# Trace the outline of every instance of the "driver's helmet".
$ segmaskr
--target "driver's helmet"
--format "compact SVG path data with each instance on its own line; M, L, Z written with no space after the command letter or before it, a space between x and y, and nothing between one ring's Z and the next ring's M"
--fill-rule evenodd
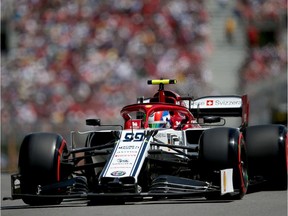
M170 116L169 111L158 111L149 116L148 121L149 128L169 128L170 126Z

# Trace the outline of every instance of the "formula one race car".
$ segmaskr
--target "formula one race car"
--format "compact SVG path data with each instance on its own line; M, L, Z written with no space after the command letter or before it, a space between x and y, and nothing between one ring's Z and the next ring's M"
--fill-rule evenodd
M124 125L101 125L100 119L87 119L86 124L92 127L92 131L80 132L71 132L71 146L67 143L61 135L54 133L31 133L24 138L19 152L19 173L11 176L12 188L12 199L21 199L28 205L40 205L59 204L65 199L85 199L91 203L119 201L124 203L131 200L163 199L189 197L204 197L208 199L240 199L246 194L248 186L261 182L268 182L274 189L287 190L287 128L282 125L264 125L248 127L248 114L249 106L247 95L241 96L209 96L196 99L189 97L182 97L172 91L164 90L164 84L175 84L176 80L161 79L148 81L149 85L159 85L159 89L153 97L147 98L139 98L135 104L125 106L120 113L124 120ZM238 117L241 121L240 126L236 128L224 126L228 117Z

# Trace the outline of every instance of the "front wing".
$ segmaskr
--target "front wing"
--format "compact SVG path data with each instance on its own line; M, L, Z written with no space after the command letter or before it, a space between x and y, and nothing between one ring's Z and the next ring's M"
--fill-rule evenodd
M93 192L86 192L78 177L50 185L43 186L39 186L39 191L35 194L21 194L20 187L19 175L11 175L11 181L12 185L11 190L12 196L2 198L5 200L13 200L27 198L52 199L60 198L68 201L79 200L107 200L108 203L114 200L128 201L151 200L185 198L198 197L218 197L221 195L228 194L232 195L238 192L233 190L232 177L231 169L227 169L225 170L221 170L221 187L212 185L206 182L196 180L179 178L180 177L168 176L163 176L162 178L158 178L151 187L150 192L141 192L137 193L129 192L101 192L97 193ZM52 194L48 191L55 191L56 188L57 194Z

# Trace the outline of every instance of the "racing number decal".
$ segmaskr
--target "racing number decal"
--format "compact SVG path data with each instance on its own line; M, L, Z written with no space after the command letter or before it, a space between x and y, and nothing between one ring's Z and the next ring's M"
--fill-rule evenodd
M135 133L126 133L124 138L123 142L129 142L133 141L137 142L145 140L144 139L144 133L142 132L136 132L138 133L133 134Z
M134 140L137 141L143 141L144 137L144 133L136 133L135 136Z

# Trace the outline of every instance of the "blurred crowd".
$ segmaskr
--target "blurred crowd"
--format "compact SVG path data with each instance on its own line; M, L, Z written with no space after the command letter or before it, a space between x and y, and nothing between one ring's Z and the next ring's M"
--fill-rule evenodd
M121 107L130 103L136 102L136 98L142 96L150 96L157 91L157 87L149 87L145 84L147 79L158 78L177 78L179 85L170 87L181 94L189 94L196 97L209 94L211 90L209 86L210 76L205 64L212 51L210 42L209 15L203 0L71 0L64 1L58 0L13 0L12 12L9 17L10 25L15 36L9 54L1 66L2 93L1 97L2 129L5 134L13 133L14 130L28 131L43 130L64 130L77 129L80 122L85 123L85 118L101 118L104 123L122 123L119 114ZM284 47L278 44L261 47L256 46L250 50L241 70L244 82L257 80L277 74L287 67L287 53ZM249 22L264 19L278 20L288 6L286 0L238 0L234 13L241 19Z
M238 17L246 26L246 34L248 50L245 58L243 64L240 69L241 85L250 84L266 79L277 76L281 73L287 73L287 5L287 0L237 0L236 8L234 12ZM285 38L283 38L283 31L286 31Z
M287 15L287 0L236 0L236 3L235 14L241 18L246 20L247 21L260 21L262 22L266 20L278 20L282 18L283 17L280 17L286 13Z
M287 51L285 46L279 46L267 45L260 48L254 48L249 51L245 59L241 68L240 69L242 81L242 85L255 83L255 82L279 76L282 73L287 73Z
M16 43L10 51L9 56L1 65L2 91L2 125L6 125L4 130L14 130L10 124L26 130L51 130L50 125L61 128L67 124L75 129L80 122L84 122L85 118L100 118L105 122L116 123L119 119L119 112L122 106L136 102L136 98L140 96L150 96L157 91L157 87L147 87L146 80L153 78L174 78L178 80L177 91L196 95L205 90L207 84L205 64L205 60L211 51L209 39L208 14L203 0L76 0L72 1L50 0L18 0L13 3L13 10L10 22L16 37Z

